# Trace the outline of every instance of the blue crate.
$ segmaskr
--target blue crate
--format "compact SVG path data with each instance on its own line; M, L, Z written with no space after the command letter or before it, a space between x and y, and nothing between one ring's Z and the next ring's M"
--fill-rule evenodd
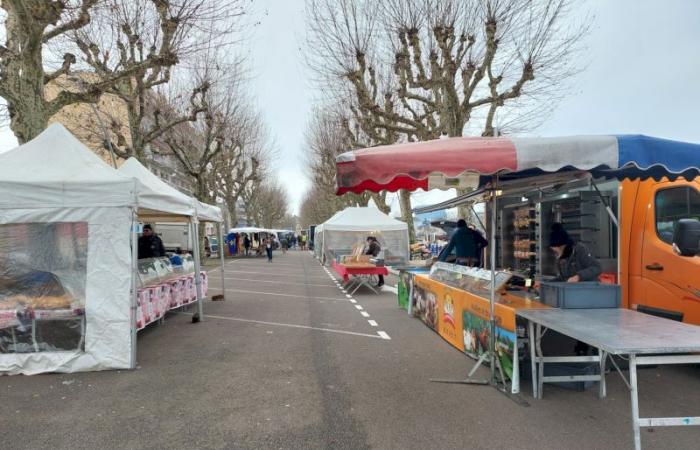
M555 282L542 282L540 292L540 302L553 307L568 309L619 308L621 303L621 291L619 285L603 284L596 282L581 282L577 283Z

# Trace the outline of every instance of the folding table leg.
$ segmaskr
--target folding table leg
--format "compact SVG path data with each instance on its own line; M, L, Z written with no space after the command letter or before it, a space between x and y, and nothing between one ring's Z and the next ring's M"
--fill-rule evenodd
M543 398L543 388L544 380L543 382L544 374L544 361L540 360L538 362L538 386L537 391L539 400ZM536 326L536 350L538 358L543 358L543 353L541 347L542 331L542 327L539 323Z
M632 415L633 428L635 445L635 450L641 450L641 438L639 422L638 386L637 377L637 369L636 356L632 353L629 357L629 366L630 388Z
M86 328L86 322L84 313L81 317L80 321L81 333L80 339L78 345L78 350L81 351L83 350L83 344L85 340Z
M605 371L607 357L607 353L600 349L598 349L600 362L600 371L599 394L599 398L604 399L606 396L606 369Z
M37 323L36 319L32 319L32 333L31 333L33 345L35 352L39 352L38 341L37 343L36 334L36 327Z
M530 352L531 366L532 387L533 393L533 398L538 399L538 380L537 373L536 350L536 343L534 327L534 323L528 320L528 332Z

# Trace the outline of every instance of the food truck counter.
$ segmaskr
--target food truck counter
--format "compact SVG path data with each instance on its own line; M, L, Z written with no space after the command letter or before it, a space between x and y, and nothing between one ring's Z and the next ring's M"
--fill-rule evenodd
M436 263L429 274L416 274L413 279L410 310L411 314L421 320L454 347L477 359L487 350L490 335L489 322L490 271L444 263ZM526 325L517 316L516 311L526 309L541 309L550 307L527 297L526 293L505 291L505 286L512 276L509 272L499 270L496 274L496 289L500 294L495 305L496 333L496 351L506 376L513 381L513 392L519 391L518 360L520 355L524 355L524 346L526 342Z

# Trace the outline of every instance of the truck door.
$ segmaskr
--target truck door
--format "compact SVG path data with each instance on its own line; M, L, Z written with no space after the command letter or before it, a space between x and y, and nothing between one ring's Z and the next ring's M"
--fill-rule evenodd
M700 218L700 195L696 183L674 182L657 183L650 192L652 196L649 200L644 231L641 272L645 306L661 311L682 316L684 322L700 324L700 256L684 257L673 252L672 243L674 225L680 218Z

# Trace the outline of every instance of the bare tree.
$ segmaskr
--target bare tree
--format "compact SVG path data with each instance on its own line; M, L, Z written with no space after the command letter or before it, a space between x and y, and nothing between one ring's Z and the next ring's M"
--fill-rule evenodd
M567 81L577 70L575 54L588 30L588 19L578 23L573 20L573 0L414 0L308 0L309 30L308 52L311 65L316 71L320 82L328 86L342 85L333 93L351 96L350 119L376 145L405 141L420 141L438 138L442 135L461 136L467 131L480 130L481 134L489 136L496 134L496 127L505 132L519 131L536 125L566 91ZM399 193L404 219L411 202L407 193Z
M87 78L81 86L59 86L50 98L45 88L48 84L59 82L61 77L70 74L78 59L70 45L66 45L67 35L88 26L103 4L102 0L4 0L0 5L4 13L4 45L0 45L0 95L6 100L11 129L21 143L30 140L46 128L49 119L63 107L80 102L95 102L106 89L123 79L139 71L171 64L173 56L170 52L150 52L143 59L128 66L121 66L106 77ZM53 52L60 52L60 58L56 63L44 59ZM153 0L154 4L167 3L167 0Z
M336 179L336 157L350 148L351 143L343 125L343 118L336 113L333 108L325 108L319 107L313 113L305 134L305 146L308 150L307 156L307 173L312 185L307 194L307 199L315 204L308 206L307 211L318 211L313 216L316 220L323 217L327 218L335 212L354 205L366 206L371 198L375 197L381 200L381 195L364 193L360 195L349 193L339 197L334 195ZM384 209L384 213L388 213L388 209ZM387 206L382 201L381 206Z
M257 222L260 226L268 228L277 228L282 226L284 221L289 215L289 199L286 190L277 182L262 184L256 200L255 211Z
M211 173L213 186L213 190L227 205L232 225L237 224L237 204L249 187L263 179L268 175L269 162L272 157L274 146L264 125L259 115L249 112L241 115L242 117L236 118L234 129L239 137L233 141L238 143L234 146L227 146L213 161L213 167Z
M114 140L112 146L120 157L134 156L143 161L145 148L172 128L187 121L193 122L205 108L198 99L205 85L193 86L191 92L183 92L178 100L190 108L179 110L180 114L171 115L165 121L154 100L153 89L168 83L176 65L197 63L198 52L212 53L217 48L228 44L244 11L241 0L103 0L105 13L97 15L89 25L73 33L72 38L82 53L91 70L101 79L109 78L125 68L141 64L154 54L163 55L159 63L137 70L109 86L106 92L112 94L121 100L126 110L127 127L121 122L120 117L111 117L110 128Z

